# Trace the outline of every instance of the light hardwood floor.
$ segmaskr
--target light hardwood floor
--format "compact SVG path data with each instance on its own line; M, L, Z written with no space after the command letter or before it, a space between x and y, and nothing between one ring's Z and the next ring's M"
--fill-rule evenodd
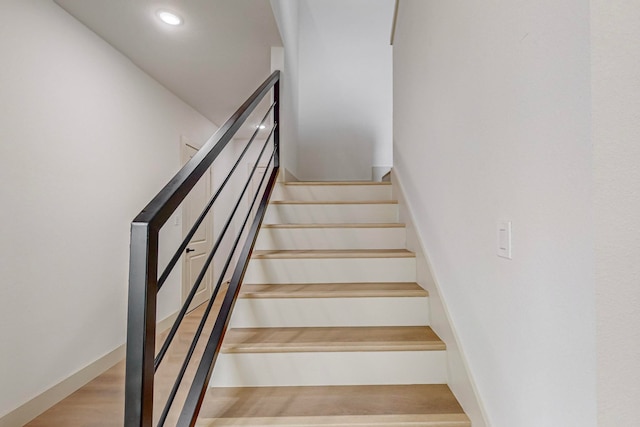
M391 185L391 182L362 181L298 181L292 181L284 183L285 186L350 186L359 185L382 186Z
M125 362L122 361L27 424L28 427L103 427L122 426L124 417L124 390ZM204 303L186 316L167 354L156 375L156 394L154 398L154 418L157 419L177 375L206 306ZM211 330L227 288L221 290L215 301L202 335L207 338ZM185 376L189 383L195 372L205 342L201 338L195 352L194 356ZM181 386L176 399L180 408L187 390ZM175 425L177 411L172 409L166 425ZM167 335L167 330L159 335L157 342L159 347Z
M359 201L339 200L316 201L316 200L311 201L305 200L278 200L269 202L273 205L397 205L399 201L395 200L363 200Z
M208 391L202 406L200 426L225 425L257 425L263 422L274 425L285 425L282 416L295 425L328 425L340 421L345 423L358 422L364 425L372 421L371 416L385 416L393 424L403 422L454 420L460 424L445 424L449 426L468 426L468 420L446 385L421 385L411 386L399 385L395 386L280 387L242 388L215 388ZM122 425L124 413L124 379L125 367L124 360L29 423L29 427L113 427ZM356 343L366 337L380 341L412 341L416 344L445 348L443 344L429 328L395 328L371 329L365 334L356 333L362 328L344 328L345 336L329 328L307 329L308 339L315 346L327 341L326 333L334 335L328 342L336 340ZM161 410L158 402L164 402L204 310L204 305L187 315L172 347L158 373L156 383L158 392L155 401L156 420ZM223 297L224 291L217 298L204 332L209 333ZM225 341L227 347L239 344L231 329ZM166 425L175 425L178 411L171 411ZM259 333L250 337L249 341L270 341ZM177 401L182 402L186 390L180 390ZM187 370L187 379L193 375L194 368ZM272 338L282 342L281 336L277 333ZM166 331L158 339L159 344L166 335ZM269 418L258 421L256 417ZM289 330L280 330L286 334Z
M470 427L469 421L447 385L433 384L427 385L324 386L300 387L280 387L210 388L207 394L208 405L201 411L201 421L196 425L204 427L236 425L251 426L345 426L349 425L368 426L396 426L401 425L451 427Z
M240 291L239 297L248 299L291 298L349 298L394 297L427 297L429 293L416 283L391 283L337 283L315 284L244 284Z
M318 259L322 258L327 259L338 258L342 259L351 258L414 258L415 254L405 249L380 249L358 250L349 249L347 250L277 250L255 250L252 257L254 259Z
M446 346L429 326L388 326L386 327L298 327L276 328L229 328L221 349L226 353L257 352L322 352L335 351L339 352L352 351L418 351L445 350Z

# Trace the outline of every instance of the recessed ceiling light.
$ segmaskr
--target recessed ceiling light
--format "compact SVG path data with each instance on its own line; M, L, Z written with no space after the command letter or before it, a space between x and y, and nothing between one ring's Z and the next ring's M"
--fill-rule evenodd
M265 129L266 127L266 125L257 125L256 128L261 129Z
M181 17L176 14L175 13L164 10L160 10L157 12L157 16L165 23L169 25L176 26L180 25L183 21Z

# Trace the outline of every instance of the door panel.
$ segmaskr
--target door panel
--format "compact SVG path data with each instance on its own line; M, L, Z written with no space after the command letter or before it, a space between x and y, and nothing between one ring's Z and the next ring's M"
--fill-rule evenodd
M184 302L203 267L209 252L213 245L213 224L212 213L210 212L197 230L190 242L184 255L182 290L182 301ZM212 174L210 168L192 190L183 203L183 235L187 234L211 196L212 180ZM190 306L189 311L195 308L209 299L212 293L213 261L209 266L206 274L198 289ZM183 165L197 153L198 148L183 139L182 150Z

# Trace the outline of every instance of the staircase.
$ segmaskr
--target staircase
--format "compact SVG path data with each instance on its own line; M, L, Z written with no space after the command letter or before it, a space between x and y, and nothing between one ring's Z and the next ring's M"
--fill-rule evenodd
M290 182L276 185L226 333L200 414L197 426L398 426L469 427L470 422L448 387L446 346L429 326L428 294L416 282L416 255L405 249L406 231L404 225L398 223L398 204L392 198L391 183L316 183Z

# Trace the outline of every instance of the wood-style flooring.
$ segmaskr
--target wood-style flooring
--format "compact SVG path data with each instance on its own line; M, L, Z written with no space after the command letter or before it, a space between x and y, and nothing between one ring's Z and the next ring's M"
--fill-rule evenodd
M299 284L244 284L241 288L239 297L248 299L291 298L360 298L383 297L427 297L429 293L416 283L392 283L353 283Z
M385 327L296 327L274 328L233 328L228 330L222 346L222 351L228 353L240 353L249 352L253 353L272 352L334 352L357 351L423 351L446 350L445 345L429 326L387 326Z
M439 384L424 385L322 386L298 387L258 387L236 388L212 388L207 391L207 404L200 413L200 420L197 425L202 427L227 426L327 426L335 427L350 426L395 426L470 427L470 421L447 385Z
M125 362L122 361L27 424L28 427L109 427L122 426L124 418L124 392ZM164 360L156 374L156 394L154 398L154 418L157 420L190 345L195 332L206 307L204 303L186 316ZM222 289L215 301L202 335L208 338L226 290ZM194 354L193 361L189 366L185 377L190 384L205 343L201 338ZM178 410L171 410L166 426L175 425ZM180 408L187 391L185 387L181 387L176 398ZM158 348L166 337L167 331L160 334L157 340Z
M347 249L345 250L254 250L252 259L308 259L359 258L414 258L416 254L405 249L356 249Z

